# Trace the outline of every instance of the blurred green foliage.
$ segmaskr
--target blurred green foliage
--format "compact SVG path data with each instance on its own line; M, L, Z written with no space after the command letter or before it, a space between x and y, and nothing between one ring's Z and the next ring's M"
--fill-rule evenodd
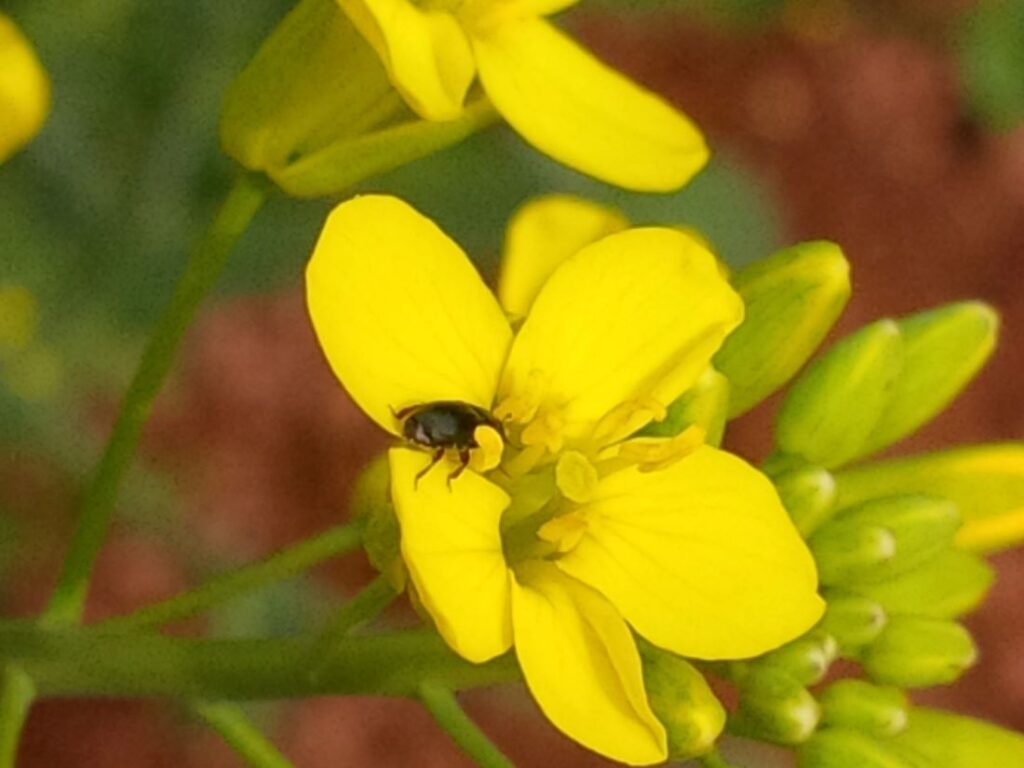
M963 81L971 106L986 123L997 130L1010 130L1024 121L1024 4L1018 0L982 0L965 18L961 42L960 61Z

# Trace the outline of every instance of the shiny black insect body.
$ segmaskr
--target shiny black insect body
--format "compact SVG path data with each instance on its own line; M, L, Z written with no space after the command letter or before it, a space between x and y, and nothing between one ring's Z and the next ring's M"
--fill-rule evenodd
M401 423L402 434L408 441L431 451L432 459L429 465L417 474L416 482L444 457L447 451L457 452L460 464L448 476L447 480L449 484L461 474L469 464L471 449L479 446L473 434L478 426L491 426L504 438L504 432L501 423L486 409L460 401L438 401L409 406L393 413Z

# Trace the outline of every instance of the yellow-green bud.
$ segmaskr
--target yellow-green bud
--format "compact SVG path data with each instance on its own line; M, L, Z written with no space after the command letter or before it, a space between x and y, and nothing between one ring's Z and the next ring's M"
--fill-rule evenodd
M711 690L702 674L685 660L670 653L646 646L643 650L643 666L645 687L652 710L665 727L668 738L669 758L683 760L705 754L713 748L725 725L726 712Z
M885 744L864 733L844 728L827 728L819 731L798 750L797 768L918 768L906 762L887 748Z
M405 586L405 570L400 549L401 534L399 525L390 496L390 474L387 454L382 454L364 468L357 480L350 505L351 516L365 518L363 542L370 563L383 574L398 592Z
M801 456L807 461L830 469L841 465L860 455L872 429L888 405L891 389L902 368L903 352L899 328L893 320L879 320L842 339L811 365L791 387L780 409L776 430L778 446L782 452Z
M820 707L810 692L787 672L770 666L754 666L747 674L737 681L740 696L738 708L728 725L730 731L740 735L784 745L795 745L807 740L814 732L820 717Z
M819 467L805 467L784 472L773 480L782 502L800 533L805 539L830 518L835 508L836 487L834 477L826 470Z
M798 371L821 342L843 309L850 294L849 266L841 250L833 243L819 241L800 244L753 263L737 273L733 281L745 304L746 310L744 323L728 337L715 358L715 366L729 379L731 386L729 414L733 418L747 411L785 383Z
M965 628L952 621L904 616L892 618L883 632L865 651L861 659L862 666L870 678L879 683L907 688L917 688L952 683L977 660L977 650L972 638Z
M669 406L666 418L659 422L652 422L639 433L645 436L659 436L674 437L691 425L699 425L706 431L705 444L716 446L720 445L725 429L729 396L729 381L720 373L709 366L693 387Z
M835 518L818 530L810 540L810 545L818 559L822 582L828 584L876 583L895 577L928 561L950 546L961 522L959 514L954 505L944 499L922 496L896 496L874 500L838 513Z
M803 685L813 685L821 681L838 654L838 644L832 636L819 630L814 631L771 652L757 660L756 664L770 666L783 670Z
M955 503L965 522L955 538L958 547L985 553L1012 546L1024 540L1024 442L1009 442L966 447L868 464L844 471L836 476L841 506L846 506L870 499L894 494L923 493L947 498Z
M983 559L971 553L950 548L922 565L893 579L874 584L857 585L856 592L875 601L887 611L893 613L945 619L955 618L969 612L981 602L994 580L993 568Z
M818 567L819 579L823 585L843 584L857 579L896 556L896 538L888 528L879 526L832 527L831 523L818 531L811 539L809 543Z
M861 449L862 454L871 453L887 446L915 430L945 408L986 362L994 349L999 323L998 314L990 307L980 302L962 302L948 305L900 319L898 324L903 343L903 367L888 397L888 404Z
M856 679L847 679L835 682L822 693L819 699L822 709L822 722L829 725L852 728L879 737L891 736L904 730L907 724L907 698L904 693L895 688L877 686L865 681Z
M876 602L870 599L854 595L828 594L826 612L818 628L833 637L844 654L853 655L862 647L874 641L882 632L888 621L886 611Z

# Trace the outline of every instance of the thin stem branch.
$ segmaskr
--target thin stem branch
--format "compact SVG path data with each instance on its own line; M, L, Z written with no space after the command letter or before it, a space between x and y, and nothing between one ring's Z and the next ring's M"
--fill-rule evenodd
M0 768L14 768L16 764L18 747L21 731L35 697L35 687L30 677L16 665L7 665L0 676Z
M14 664L33 680L40 697L164 697L185 700L232 701L281 699L344 694L418 695L421 680L432 679L455 690L521 679L512 655L480 665L465 661L452 652L434 631L415 630L346 637L338 641L331 659L317 675L309 674L310 636L267 639L219 639L174 637L153 633L114 633L80 628L0 627L0 664Z
M442 729L446 731L455 743L482 768L513 768L513 764L473 722L459 705L452 690L443 684L433 681L424 681L419 688L420 699Z
M280 753L277 749L250 720L244 711L239 706L225 702L193 702L191 706L192 711L229 744L251 768L293 768L292 763Z
M153 402L171 368L184 333L191 323L199 306L221 274L229 254L267 197L268 187L254 176L244 175L235 183L204 237L191 252L182 275L149 340L134 377L126 393L103 455L84 492L75 531L56 587L44 616L44 622L52 626L73 624L80 620L94 563L104 540L123 477L130 466L143 427L150 413Z
M362 519L334 527L279 552L266 559L217 576L198 587L125 615L108 619L94 626L104 630L117 631L152 628L196 615L213 607L277 581L292 577L328 559L354 550L362 543Z
M315 676L328 666L340 642L354 630L373 619L399 595L383 575L378 575L374 580L350 600L338 608L313 640L310 652L310 674Z

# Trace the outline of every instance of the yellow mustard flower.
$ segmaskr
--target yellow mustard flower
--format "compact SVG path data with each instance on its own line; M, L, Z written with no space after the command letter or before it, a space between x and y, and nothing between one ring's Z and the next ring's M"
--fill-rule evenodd
M390 449L391 491L401 530L401 552L417 594L450 647L470 661L483 662L515 648L527 685L547 717L564 733L597 752L628 764L652 764L666 759L666 733L649 706L634 632L661 648L699 660L754 657L797 636L815 624L822 612L814 563L766 477L739 458L703 444L699 427L672 438L634 438L633 434L697 381L725 337L742 319L743 306L705 247L685 233L665 228L624 229L616 213L558 198L518 215L508 241L500 297L514 297L514 306L501 307L460 248L426 217L392 196L362 196L342 204L330 215L307 269L307 300L314 327L331 367L355 401L382 428L401 437L407 408L455 401L479 417L467 471L456 454L433 466L436 457L409 444Z
M0 116L0 164L6 160L32 138L40 129L49 111L49 81L30 44L10 18L0 12Z
M429 120L452 120L461 113L467 91L476 76L496 109L519 134L541 151L574 168L625 188L652 191L669 191L680 187L703 167L709 157L705 142L693 123L660 98L600 62L542 17L575 4L576 0L447 0L424 2L409 0L336 0L357 28L377 52L397 90L420 116Z

